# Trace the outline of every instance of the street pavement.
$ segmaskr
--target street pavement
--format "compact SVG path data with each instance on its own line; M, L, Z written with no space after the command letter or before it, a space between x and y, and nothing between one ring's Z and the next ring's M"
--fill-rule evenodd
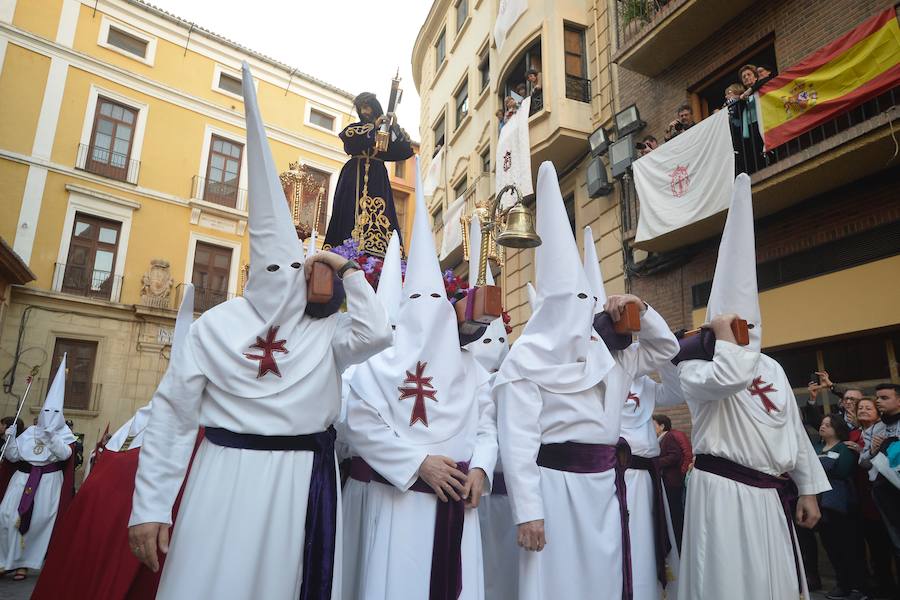
M28 600L35 585L38 573L37 571L31 571L27 579L23 581L13 581L12 574L0 577L0 600Z
M0 600L28 600L36 582L38 572L32 572L26 580L19 582L13 581L10 575L0 578ZM826 600L824 593L815 592L811 594L812 600ZM823 583L832 584L831 580Z

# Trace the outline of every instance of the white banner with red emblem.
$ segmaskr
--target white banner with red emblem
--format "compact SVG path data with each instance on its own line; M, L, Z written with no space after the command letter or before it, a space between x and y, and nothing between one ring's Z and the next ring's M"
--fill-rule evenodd
M721 110L713 115L644 156L633 163L634 180L640 204L639 220L635 242L642 242L667 234L728 209L735 173L735 162L727 111Z
M526 97L516 112L509 120L500 131L495 159L495 192L509 184L515 184L524 197L534 193L531 170L531 154L528 119L530 109L531 97ZM503 206L508 206L514 203L516 199L514 194L507 193L501 201Z

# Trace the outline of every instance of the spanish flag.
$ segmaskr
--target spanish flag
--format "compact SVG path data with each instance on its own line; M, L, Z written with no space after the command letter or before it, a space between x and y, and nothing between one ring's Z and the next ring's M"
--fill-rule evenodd
M796 65L790 68L762 86L758 93L759 125L766 149L775 148L853 108L900 84L900 30L895 9L892 7L866 21L840 38L821 48Z

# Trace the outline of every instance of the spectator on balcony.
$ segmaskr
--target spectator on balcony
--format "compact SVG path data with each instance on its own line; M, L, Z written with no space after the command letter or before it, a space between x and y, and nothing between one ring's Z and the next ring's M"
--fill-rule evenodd
M527 71L526 78L532 100L531 104L533 113L536 107L542 107L543 102L541 77L541 73L535 69L532 68Z
M495 115L498 120L498 131L501 131L505 123L505 112L503 108L501 108L496 111Z
M756 89L753 91L758 91L763 85L772 79L777 76L777 72L764 65L758 65L756 68L757 78Z
M508 96L505 100L505 109L503 117L503 124L508 123L518 110L519 104L513 96Z
M515 86L514 90L510 91L510 96L516 101L517 108L520 107L524 99L528 96L527 85L524 81Z
M665 138L667 142L695 125L692 109L689 104L682 104L677 111L677 118L668 124L666 131Z
M658 141L655 137L651 135L646 135L640 142L636 143L636 148L639 152L639 156L644 156L657 148L658 148Z
M750 64L746 64L738 70L739 77L746 89L741 95L741 142L743 146L742 151L744 155L748 172L754 172L765 165L763 142L759 131L758 116L755 93L758 81L757 66Z
M737 173L746 172L742 151L741 121L740 98L745 89L743 85L738 83L733 83L726 88L725 93L725 101L722 108L726 109L729 114L729 122L734 153L735 153L735 168Z

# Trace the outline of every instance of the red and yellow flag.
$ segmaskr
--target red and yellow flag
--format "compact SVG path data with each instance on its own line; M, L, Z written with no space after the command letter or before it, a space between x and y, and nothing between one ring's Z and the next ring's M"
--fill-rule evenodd
M892 7L866 21L848 33L825 46L763 85L758 94L759 125L766 149L772 149L882 93L900 84L900 30L895 9Z

